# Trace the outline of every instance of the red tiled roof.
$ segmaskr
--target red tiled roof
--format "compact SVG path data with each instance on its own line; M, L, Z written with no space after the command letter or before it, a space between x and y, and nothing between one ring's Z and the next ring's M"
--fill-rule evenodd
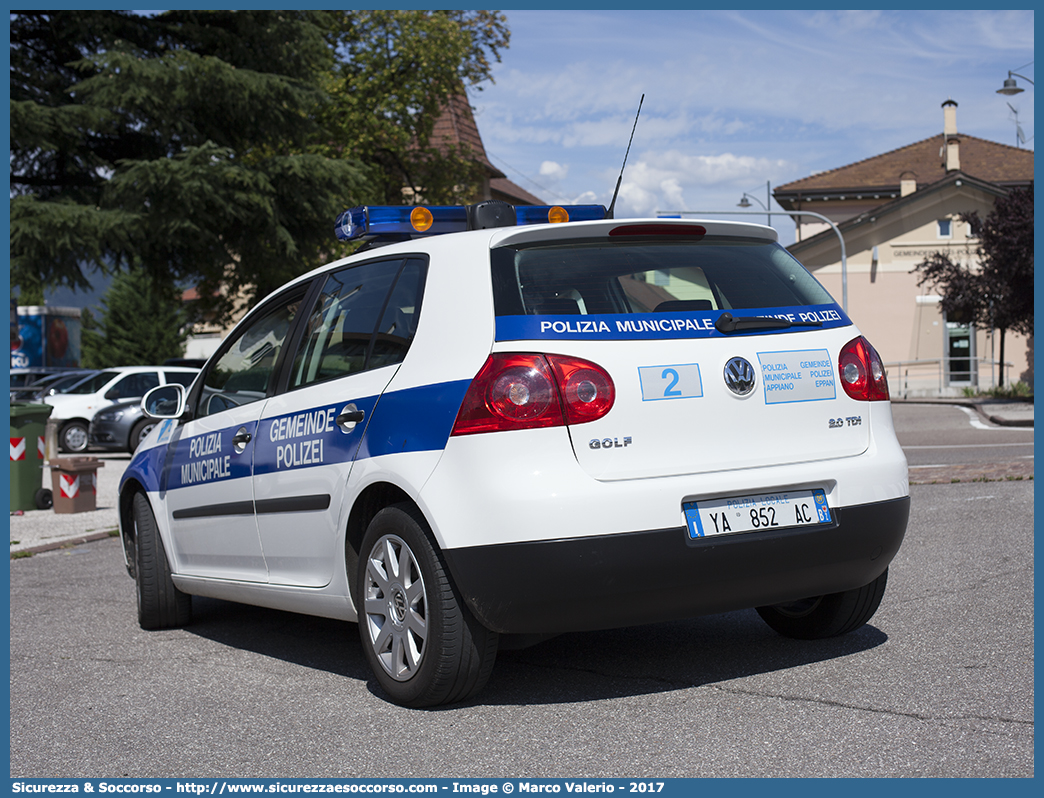
M504 174L489 162L483 143L473 116L470 104L465 94L458 94L450 98L435 123L430 142L443 152L450 146L465 146L478 162L487 168L490 178L505 178Z
M489 181L493 199L502 199L513 204L546 205L545 202L506 178L494 178Z
M545 205L542 200L511 181L489 161L466 94L461 93L453 96L444 107L433 127L431 143L444 153L450 146L465 146L476 160L486 168L490 181L490 189L495 198L518 204Z
M773 195L791 195L828 191L832 193L844 190L898 190L901 177L911 177L920 185L933 183L946 176L945 154L939 151L944 145L943 135L939 134L919 142L845 166L800 179L774 188ZM992 183L1006 186L1027 184L1034 179L1034 159L1033 152L958 133L950 138L958 138L960 170L964 173Z

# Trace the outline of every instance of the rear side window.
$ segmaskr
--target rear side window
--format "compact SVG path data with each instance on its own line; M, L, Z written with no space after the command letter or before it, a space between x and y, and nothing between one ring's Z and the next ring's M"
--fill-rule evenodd
M492 270L496 316L667 313L823 305L835 302L825 289L782 247L773 242L708 236L698 240L676 241L584 241L498 248L492 251Z
M107 384L114 379L119 376L120 372L114 371L103 371L70 388L66 393L80 395L93 394L100 390Z
M409 348L416 329L427 262L422 258L397 259L365 263L332 273L328 278L308 320L302 345L294 360L290 383L291 388L313 384L401 362Z

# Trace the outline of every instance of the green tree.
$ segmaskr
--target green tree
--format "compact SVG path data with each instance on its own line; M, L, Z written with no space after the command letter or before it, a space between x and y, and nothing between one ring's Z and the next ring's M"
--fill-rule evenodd
M466 87L480 89L483 82L491 79L491 61L500 61L500 52L508 46L510 35L503 15L493 11L421 11L385 10L336 13L329 15L328 41L339 59L327 88L332 101L322 108L324 125L333 132L329 152L342 153L370 165L382 203L400 204L404 190L430 204L457 203L473 195L483 171L466 146L444 147L431 140L433 125L442 108L455 97L466 97Z
M103 368L126 365L153 365L183 354L183 345L187 335L187 318L181 302L181 294L170 281L155 277L143 269L133 268L115 276L102 301L103 308L100 320L95 321L93 314L87 313L81 319L81 359L84 366L90 368Z
M332 234L333 219L347 206L372 202L400 202L404 183L432 202L474 179L474 165L465 152L443 152L429 145L435 110L451 95L490 76L490 62L508 42L503 17L492 12L171 11L150 17L122 11L17 12L11 15L11 284L86 287L85 270L139 267L158 278L195 284L213 306L202 310L227 314L236 298L262 296L294 276L344 251Z
M199 282L202 296L214 296L219 283L228 286L224 296L262 294L316 264L331 242L331 221L345 205L367 198L365 168L351 161L323 156L313 150L320 131L315 110L325 99L320 83L335 63L323 33L324 17L306 12L173 12L144 18L124 11L19 12L11 18L11 280L85 287L84 266L111 271L134 264L163 279Z
M929 285L942 295L941 307L948 317L974 324L983 329L997 329L1000 333L999 357L1003 364L1005 355L1005 333L1009 330L1032 336L1034 331L1033 282L1033 189L1018 188L999 198L984 221L976 212L963 213L961 219L971 225L973 233L978 239L978 267L953 262L945 253L935 252L913 269L921 276L917 285ZM1000 384L1004 384L1002 369Z

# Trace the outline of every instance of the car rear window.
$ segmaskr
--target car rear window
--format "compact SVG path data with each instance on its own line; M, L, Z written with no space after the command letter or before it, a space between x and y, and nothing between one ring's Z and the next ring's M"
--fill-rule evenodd
M801 264L777 243L741 238L706 236L698 240L650 241L589 240L499 247L491 252L495 310L497 316L625 314L772 308L831 304L835 301Z

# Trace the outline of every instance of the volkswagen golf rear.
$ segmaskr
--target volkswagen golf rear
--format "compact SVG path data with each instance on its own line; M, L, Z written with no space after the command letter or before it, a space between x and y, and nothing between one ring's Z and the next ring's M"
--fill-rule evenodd
M148 627L187 623L193 593L358 622L363 650L382 688L398 704L424 706L465 700L486 684L498 649L560 634L754 608L777 633L817 639L847 633L871 620L883 597L889 564L902 542L909 513L907 465L892 428L887 378L879 355L827 292L777 241L772 228L740 223L605 219L602 207L519 208L493 203L465 208L354 208L338 219L339 236L372 246L290 283L245 317L190 390L166 385L144 399L145 411L163 422L141 446L121 484L121 526L129 570L138 582L139 616Z

